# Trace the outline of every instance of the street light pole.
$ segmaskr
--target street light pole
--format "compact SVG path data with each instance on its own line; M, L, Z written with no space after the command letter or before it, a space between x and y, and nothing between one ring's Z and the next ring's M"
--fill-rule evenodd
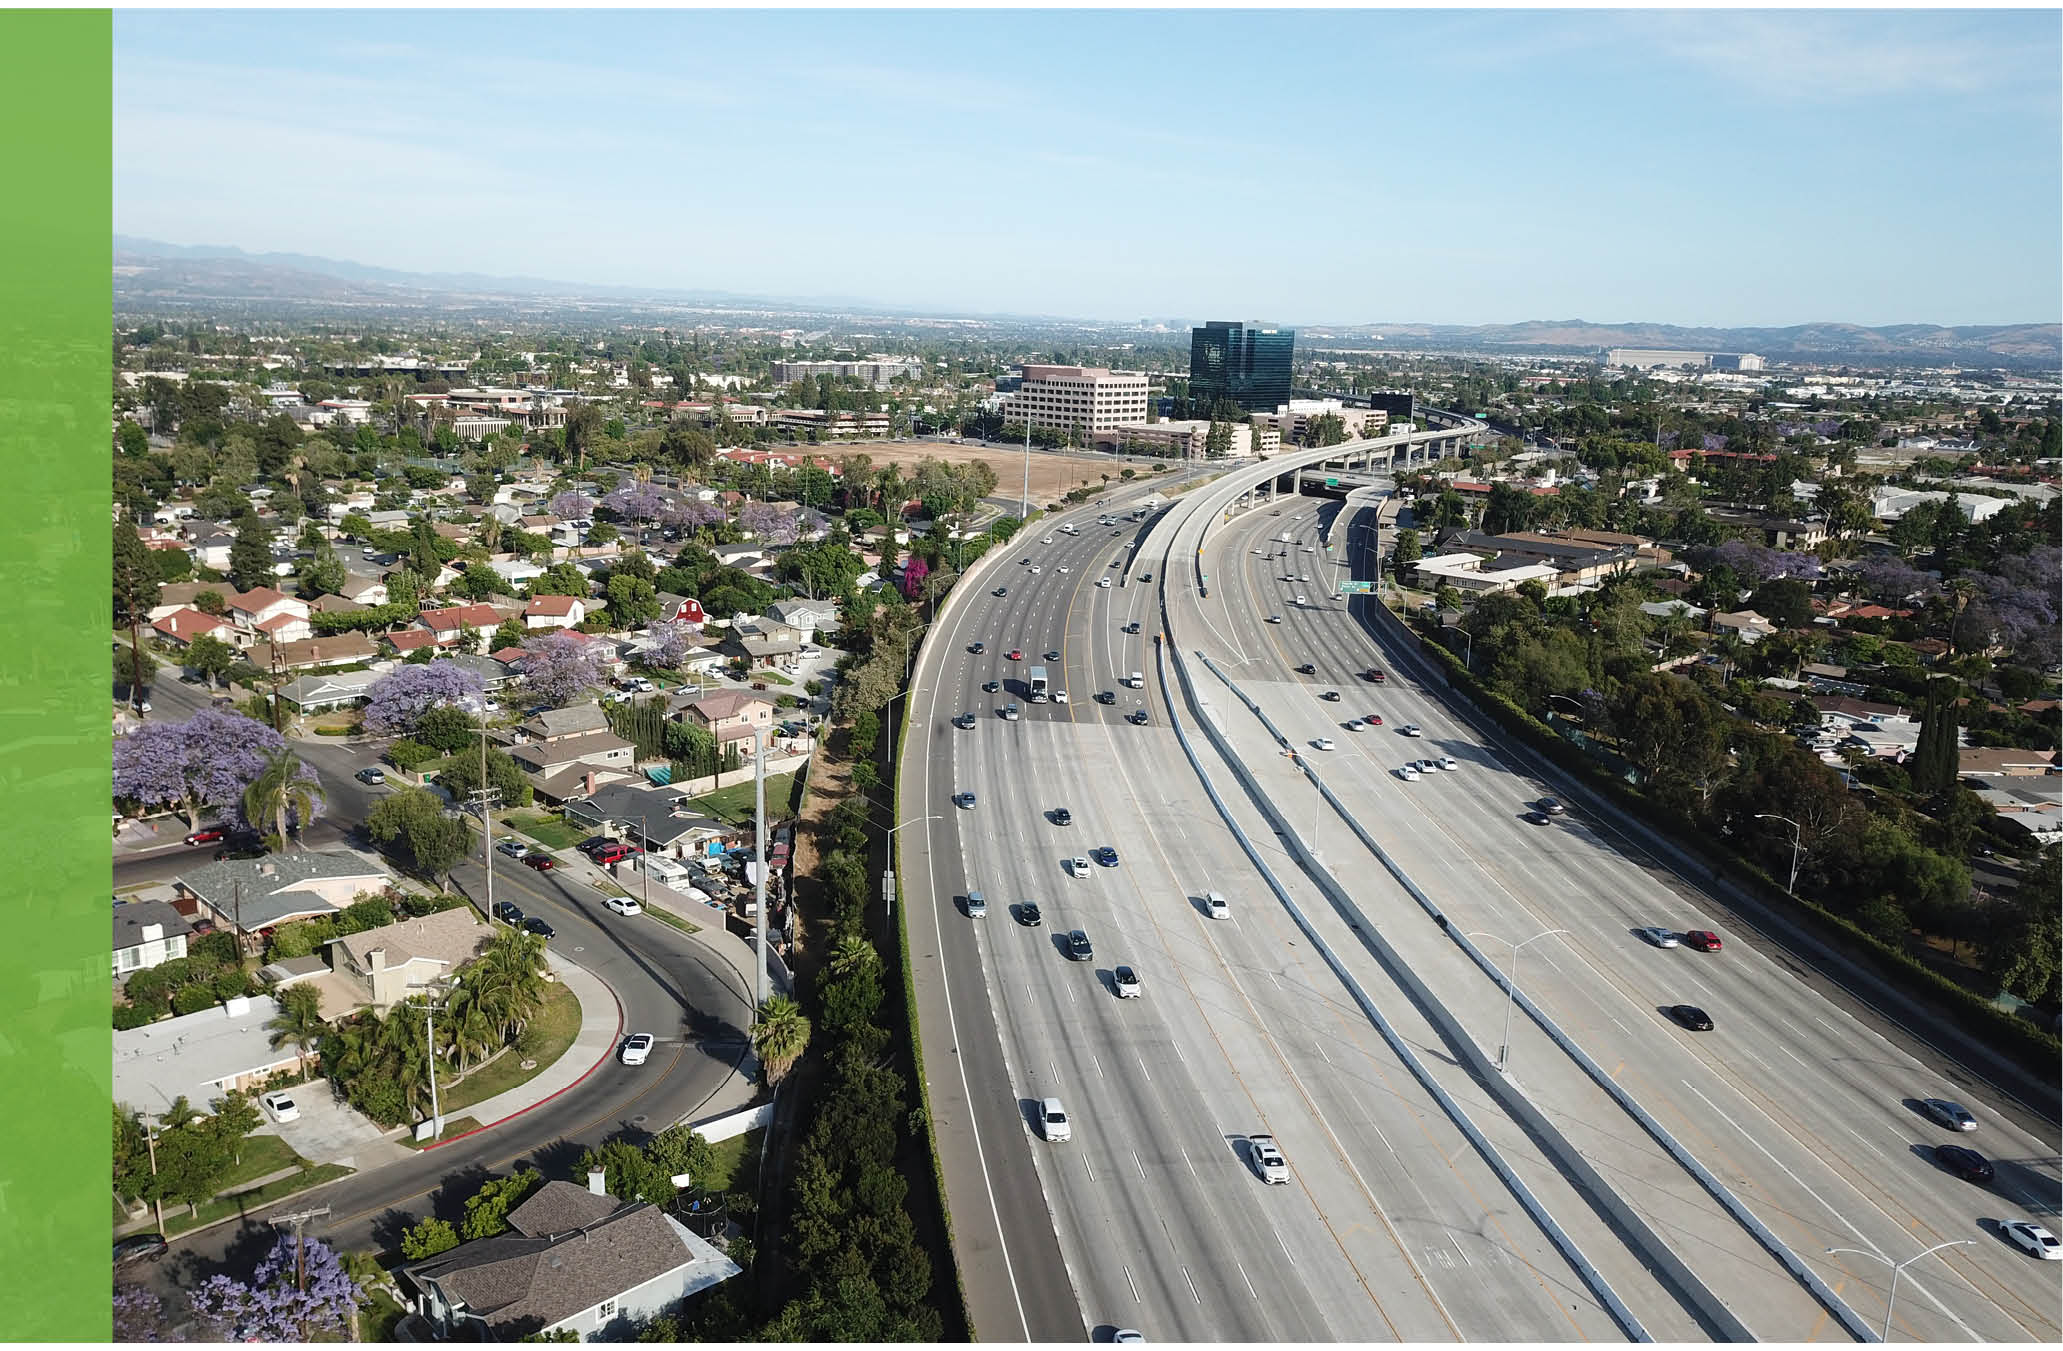
M1893 1262L1882 1254L1848 1248L1828 1248L1824 1250L1828 1255L1844 1253L1864 1256L1878 1261L1892 1268L1892 1277L1888 1296L1884 1327L1879 1341L1889 1342L1897 1288L1900 1276L1905 1268L1945 1248L1953 1246L1974 1246L1975 1240L1963 1239L1945 1241L1901 1262Z
M1793 852L1787 891L1795 895L1796 879L1799 870L1802 830L1797 822L1786 816L1769 813L1757 813L1755 819L1776 819L1781 820L1792 826L1794 836L1793 841Z
M755 911L756 965L755 1010L763 1008L766 1002L768 979L766 899L766 849L764 771L765 728L759 727L754 730L755 750Z
M1516 971L1519 954L1524 947L1543 938L1559 935L1566 935L1569 931L1562 929L1549 929L1521 942L1509 945L1512 949L1511 963L1507 975L1507 1003L1503 1035L1499 1050L1497 1068L1500 1073L1506 1072L1509 1047L1509 1033L1516 992ZM1482 937L1502 942L1508 941L1491 934L1478 931L1469 933L1469 937Z
M895 873L893 867L892 845L889 857L890 866L884 870L882 877L883 898L886 904L888 918L892 920L893 910ZM943 819L940 815L933 814L914 818L892 827L885 833L884 840L892 839L893 834L907 826L921 822Z
M1467 640L1465 646L1465 669L1472 671L1472 645L1473 633L1461 627L1459 630Z

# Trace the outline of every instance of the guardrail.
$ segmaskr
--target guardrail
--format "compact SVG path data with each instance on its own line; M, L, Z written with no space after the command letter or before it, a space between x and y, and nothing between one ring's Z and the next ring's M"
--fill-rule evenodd
M1187 702L1213 746L1286 839L1295 841L1300 864L1329 894L1337 888L1307 857L1300 842L1232 753L1204 710L1184 663L1171 655L1172 644L1156 635L1157 672L1176 738L1219 814L1275 896L1402 1063L1473 1146L1631 1340L1642 1342L1654 1340L1541 1201L1510 1167L1465 1111L1425 1068L1410 1045L1394 1029L1334 951L1312 925L1228 809L1185 732L1168 676L1171 661ZM1367 927L1362 935L1385 949L1385 963L1395 972L1408 971Z

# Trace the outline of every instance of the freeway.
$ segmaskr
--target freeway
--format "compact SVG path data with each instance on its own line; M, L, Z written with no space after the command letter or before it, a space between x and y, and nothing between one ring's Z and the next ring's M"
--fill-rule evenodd
M1064 1339L1092 1326L1127 1326L1173 1340L1616 1340L1621 1330L1276 910L1248 903L1265 892L1168 736L1152 648L1154 587L1113 583L1133 527L1098 528L1088 511L1069 514L1083 533L1025 535L970 579L922 649L911 714L927 752L904 760L906 819L902 864L921 991L935 978L945 997L938 1014L923 1009L928 1074L976 1332L986 1338ZM1635 1263L1620 1263L1615 1280L1666 1338L1699 1337L1698 1325ZM1246 1138L1266 1130L1291 1158L1292 1185L1268 1189L1254 1173ZM1073 1141L1037 1140L1033 1112L1044 1096L1060 1096L1075 1120ZM1026 702L1022 669L1042 661L1071 698L1066 705ZM1057 935L1079 926L1096 945L1092 963L1068 963ZM1071 874L1063 862L1098 846L1116 847L1120 862ZM1140 974L1143 998L1117 1000L1110 973L1121 963ZM1229 921L1206 919L1200 906L1209 889L1240 898ZM1538 1153L1505 1122L1482 1122L1513 1153ZM1552 1201L1558 1218L1586 1219L1565 1184ZM960 901L972 889L989 898L989 918L970 920ZM1492 1110L1474 1087L1460 1085L1479 1120ZM1429 1054L1444 1055L1430 1029L1408 1028ZM1016 922L1026 901L1045 912L1038 928ZM1134 670L1150 676L1140 691L1118 684ZM1013 699L1021 720L996 716ZM1124 720L1143 707L1149 726Z
M1779 946L1733 940L1720 955L1649 947L1634 932L1644 926L1727 929L1708 899L1586 812L1541 828L1521 815L1548 790L1531 765L1420 682L1431 674L1366 613L1371 600L1333 600L1317 527L1338 505L1304 503L1248 514L1214 535L1200 565L1214 580L1207 621L1185 627L1294 742L1331 735L1339 749L1313 755L1324 781L1460 928L1517 940L1556 926L1569 932L1528 949L1522 988L1874 1326L1882 1316L1890 1272L1881 1262L1822 1250L1855 1247L1898 1261L1942 1240L1971 1239L1903 1277L1895 1334L1917 1339L2054 1340L2057 1335L2058 1268L2028 1261L1997 1232L2001 1219L2054 1217L2060 1203L2056 1144L2038 1123L1921 1048L1918 1056L1840 1001L1827 1000ZM1679 1250L1763 1337L1791 1340L1821 1335L1826 1314L1760 1252L1616 1108L1603 1111L1550 1041L1522 1021L1512 1036L1513 1066L1543 1101L1558 1105L1591 1159L1610 1160L1616 1187L1675 1238ZM1412 948L1414 967L1446 984L1460 1003L1473 985L1483 1044L1497 1044L1496 990L1422 914L1402 910L1367 880L1370 903L1398 916L1385 935ZM1947 1175L1927 1152L1956 1138L1917 1114L1918 1098L1960 1096L1983 1118L1975 1143L1999 1164L1999 1181L1982 1190ZM1313 827L1343 873L1370 873L1375 861L1336 819ZM1460 767L1410 784L1394 773L1405 759L1450 754ZM1663 1011L1678 1001L1698 1004L1714 1016L1714 1033L1686 1034ZM1276 753L1258 720L1232 718L1234 737L1256 758ZM1345 730L1345 719L1375 711L1386 718L1382 729ZM1380 690L1358 678L1372 664L1391 674ZM1405 722L1424 728L1423 739L1398 735Z

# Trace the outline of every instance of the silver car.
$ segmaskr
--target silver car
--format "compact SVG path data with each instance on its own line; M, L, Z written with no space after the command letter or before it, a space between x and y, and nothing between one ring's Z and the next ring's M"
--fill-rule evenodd
M1680 944L1677 935L1668 929L1660 927L1645 927L1639 930L1641 937L1658 948L1677 948Z
M1977 1122L1970 1112L1960 1104L1951 1100L1930 1098L1922 1101L1921 1105L1926 1114L1941 1125L1960 1132L1970 1132L1976 1130Z

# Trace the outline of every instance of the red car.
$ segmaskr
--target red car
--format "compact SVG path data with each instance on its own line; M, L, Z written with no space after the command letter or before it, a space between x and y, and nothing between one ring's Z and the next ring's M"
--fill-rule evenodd
M617 843L595 850L591 855L592 861L601 866L609 866L642 852L638 847L621 843Z
M556 864L550 854L534 853L525 856L522 860L524 865L539 871L551 871Z
M1682 936L1683 945L1705 952L1716 952L1722 950L1722 944L1718 935L1710 931L1687 931Z
M1022 650L1016 649L1012 649L1007 655L1009 660L1016 661L1021 660L1023 656Z
M1367 674L1367 677L1372 683L1381 684L1386 684L1386 673L1380 669L1371 669Z
M190 846L220 842L227 837L227 827L216 826L204 828L193 832L186 836L184 842Z
M1369 714L1366 718L1367 723L1371 726L1384 726L1382 717L1377 714Z

